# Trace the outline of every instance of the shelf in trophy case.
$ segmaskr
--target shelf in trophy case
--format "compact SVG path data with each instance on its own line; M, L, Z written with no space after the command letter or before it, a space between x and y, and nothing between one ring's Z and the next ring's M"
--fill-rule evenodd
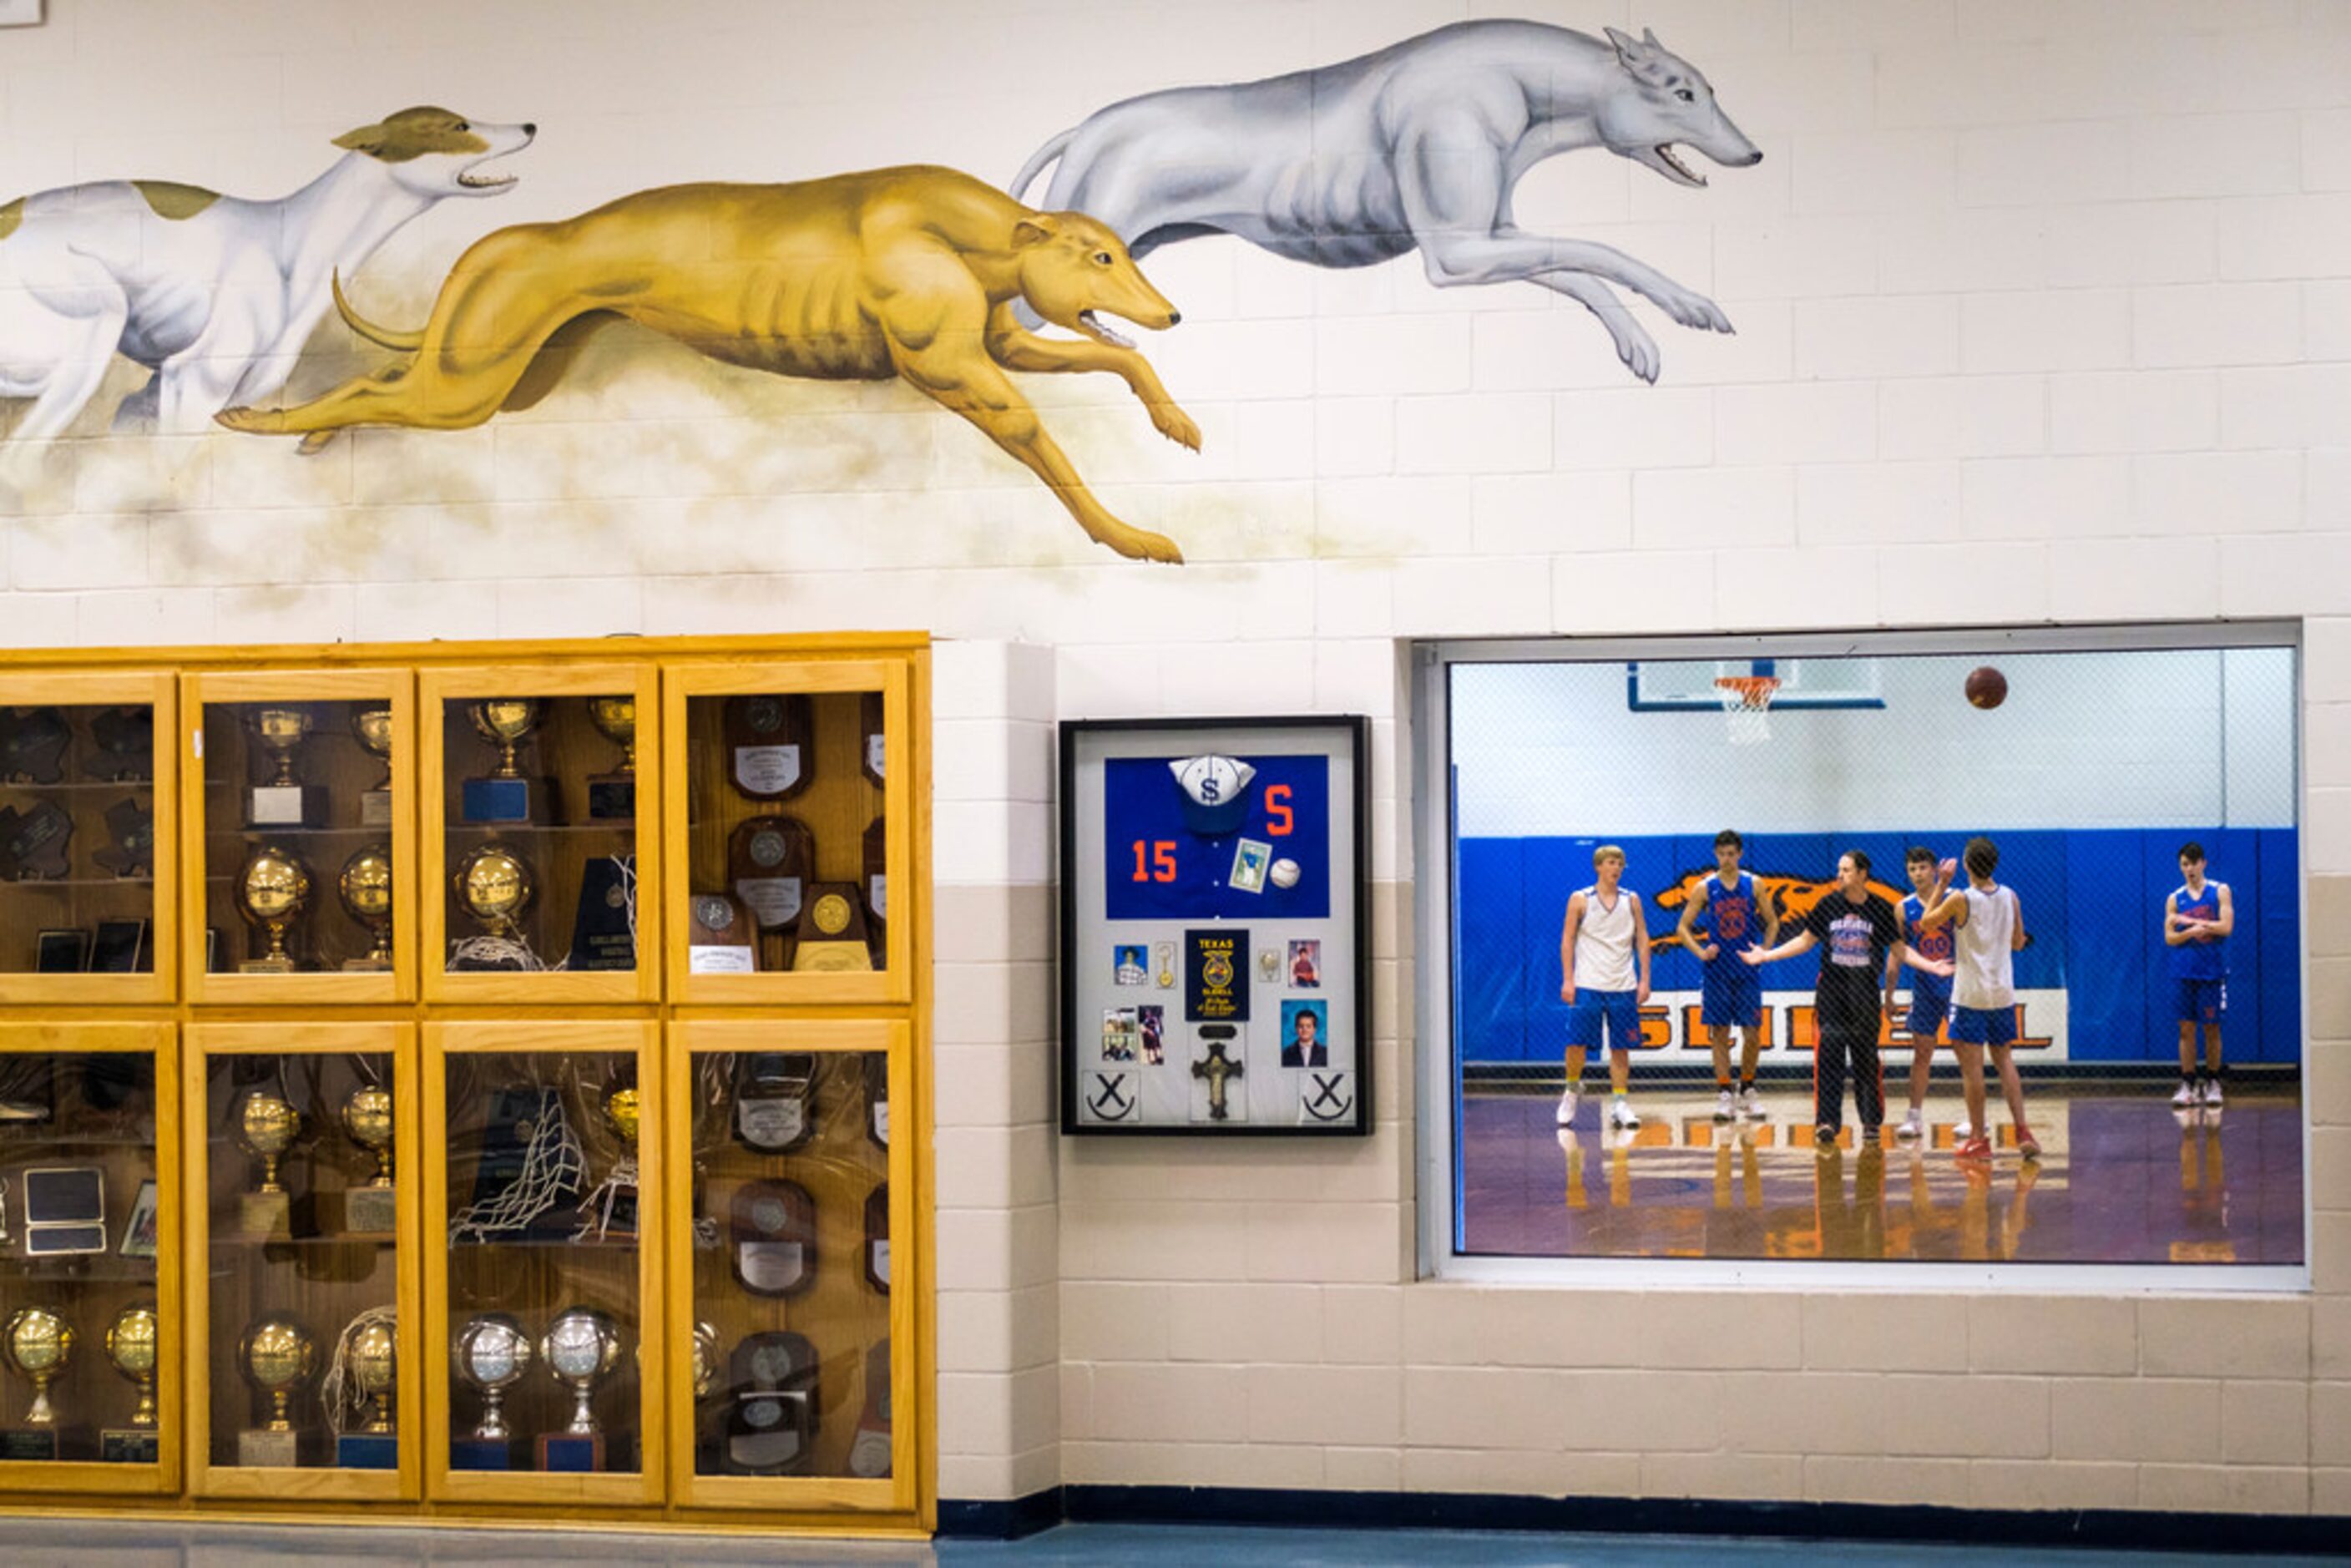
M638 789L635 757L654 755L657 665L647 664L524 664L426 669L421 677L423 987L428 1000L500 1003L653 1002L660 998L661 948L639 934L658 917L658 803L654 788Z
M909 670L903 660L845 659L680 664L665 672L662 761L667 856L662 916L672 999L686 1003L889 1004L913 996L910 921L889 919L888 888L907 885L914 794L909 771Z
M11 672L0 680L0 1005L164 1002L173 997L178 862L174 787L176 758L172 676L159 671L133 669L112 672Z
M203 1267L189 1271L185 1310L190 1329L188 1447L192 1491L211 1498L412 1500L420 1497L424 1403L419 1366L419 1168L420 1087L413 1024L288 1021L190 1024L183 1063L185 1103L201 1116L185 1157L187 1190L203 1197L186 1207L184 1245Z
M912 1238L914 1156L910 1140L891 1141L891 1107L912 1103L910 1028L896 1019L703 1019L672 1022L666 1064L669 1148L688 1152L696 1179L667 1188L668 1282L671 1500L684 1507L767 1511L910 1511L915 1506L914 1366L891 1348L914 1343L919 1283L910 1276L911 1245L893 1256L891 1238Z
M177 1230L180 1083L171 1070L174 1030L166 1022L0 1022L0 1176L5 1186L5 1236L0 1236L0 1493L153 1495L180 1490L181 1345Z
M660 1501L664 1486L662 1252L664 1155L658 1023L580 1017L529 1022L430 1023L424 1035L425 1130L433 1146L444 1152L424 1172L424 1311L426 1403L440 1422L424 1445L428 1496L453 1502L632 1505Z
M188 874L183 961L189 1000L200 1003L366 1004L406 1000L416 993L415 794L413 676L405 669L210 671L183 676L181 708L188 739L182 796Z

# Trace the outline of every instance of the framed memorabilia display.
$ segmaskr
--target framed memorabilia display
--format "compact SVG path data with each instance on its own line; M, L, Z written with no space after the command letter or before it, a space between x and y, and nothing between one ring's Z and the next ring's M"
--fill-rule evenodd
M1101 1135L1364 1135L1370 1126L1369 969L1364 942L1368 901L1366 720L1360 716L1064 722L1061 733L1062 1052L1061 1102L1062 1132Z

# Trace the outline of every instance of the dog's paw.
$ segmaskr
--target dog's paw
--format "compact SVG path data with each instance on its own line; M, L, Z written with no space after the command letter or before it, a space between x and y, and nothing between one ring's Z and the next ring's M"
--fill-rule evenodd
M1618 337L1614 342L1620 359L1631 371L1646 382L1655 384L1661 369L1661 353L1654 340L1643 332Z
M220 411L214 417L216 423L232 431L252 434L283 434L285 429L285 415L283 410L269 410L248 407L236 407Z
M1202 434L1196 423L1179 407L1172 403L1150 404L1150 413L1155 428L1165 436L1195 452L1199 452L1202 444Z
M1102 538L1101 541L1128 559L1182 565L1184 558L1179 548L1171 538L1160 534L1122 526L1115 534Z
M1729 333L1731 329L1728 317L1712 300L1693 291L1677 287L1658 293L1655 301L1677 324L1687 327Z
M304 456L314 455L330 445L338 437L340 431L332 429L311 431L302 438L298 446L298 455Z

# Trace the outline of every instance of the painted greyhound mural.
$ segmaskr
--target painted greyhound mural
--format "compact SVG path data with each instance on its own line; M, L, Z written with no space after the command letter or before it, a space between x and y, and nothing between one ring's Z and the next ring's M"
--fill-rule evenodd
M560 382L573 348L609 320L629 319L724 362L790 377L904 381L976 425L1055 493L1091 538L1130 558L1180 561L1175 541L1119 520L1096 499L1007 373L1103 371L1122 378L1165 436L1196 451L1201 435L1109 314L1156 331L1179 319L1135 264L1161 245L1220 233L1319 267L1359 267L1416 252L1438 287L1526 280L1575 299L1597 316L1635 375L1655 381L1659 350L1610 285L1640 294L1684 326L1729 332L1716 304L1616 248L1520 231L1510 211L1516 182L1544 158L1599 146L1683 185L1704 185L1677 146L1725 165L1753 165L1763 155L1720 110L1703 75L1646 35L1599 37L1533 22L1493 19L1447 26L1356 59L1258 82L1158 91L1104 108L1040 148L1007 194L954 169L907 166L775 185L685 184L637 193L565 221L513 225L476 242L455 266L421 329L392 330L360 317L340 286L392 234L443 198L495 194L513 183L480 167L530 142L535 126L483 124L435 108L409 109L336 140L347 155L309 185L277 202L245 201L180 184L123 181L48 191L0 206L0 396L35 400L15 431L20 443L58 436L94 394L118 352L152 372L117 413L117 426L187 432L213 417L235 431L302 435L308 452L352 425L459 429L539 402ZM360 334L403 357L295 408L266 409L331 304ZM1044 212L1019 199L1052 166Z
M1530 281L1576 300L1598 318L1633 373L1653 382L1661 366L1658 347L1607 286L1613 283L1648 298L1681 325L1728 333L1733 329L1717 304L1607 245L1528 234L1512 222L1512 187L1536 163L1561 153L1599 146L1683 186L1707 183L1673 149L1687 145L1722 166L1752 166L1763 154L1721 110L1706 78L1646 31L1639 40L1609 27L1606 39L1524 20L1480 20L1448 26L1344 63L1244 84L1166 89L1113 103L1046 142L1011 183L1017 197L1058 162L1045 204L1086 210L1124 236L1137 260L1164 245L1210 234L1230 234L1287 258L1335 268L1374 265L1419 250L1428 281L1439 287Z
M537 128L473 121L443 109L418 106L334 139L347 153L308 184L279 200L243 200L190 185L148 181L103 182L50 190L0 204L0 398L34 399L13 434L21 443L60 435L98 390L118 352L153 373L116 412L117 428L201 431L220 409L277 393L329 307L333 274L356 268L397 230L445 198L494 196L513 186L513 176L482 172L482 165L528 146Z

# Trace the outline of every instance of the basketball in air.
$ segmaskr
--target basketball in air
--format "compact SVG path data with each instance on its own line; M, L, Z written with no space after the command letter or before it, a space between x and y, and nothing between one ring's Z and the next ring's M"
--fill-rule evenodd
M1964 688L1967 700L1978 709L1988 710L1999 707L2008 695L2008 684L2005 677L1998 669L1989 666L1980 666L1967 676Z

